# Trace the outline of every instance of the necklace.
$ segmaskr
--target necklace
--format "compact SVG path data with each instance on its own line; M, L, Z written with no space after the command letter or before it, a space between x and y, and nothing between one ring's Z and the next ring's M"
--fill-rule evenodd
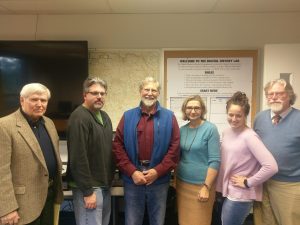
M187 130L184 146L184 149L188 152L189 152L194 142L198 132L200 126L198 126L194 136L190 145L188 149L186 143L187 142L187 138L189 133L189 129L190 129L189 127Z

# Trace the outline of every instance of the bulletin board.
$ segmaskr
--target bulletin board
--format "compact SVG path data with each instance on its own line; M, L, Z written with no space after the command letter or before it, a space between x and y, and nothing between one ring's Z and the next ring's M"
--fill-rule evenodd
M207 112L206 119L216 124L220 132L228 126L226 112L226 101L237 91L241 91L245 93L249 99L251 109L247 123L251 126L256 110L257 61L258 50L177 50L175 51L164 51L164 75L165 105L175 113L180 126L187 122L182 120L181 106L185 98L189 96L198 94L202 97L207 107Z

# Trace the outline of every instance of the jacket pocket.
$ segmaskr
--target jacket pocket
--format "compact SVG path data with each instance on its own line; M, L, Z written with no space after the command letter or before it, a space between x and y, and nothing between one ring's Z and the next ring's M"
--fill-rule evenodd
M14 188L15 194L25 194L26 187L24 186L15 186Z

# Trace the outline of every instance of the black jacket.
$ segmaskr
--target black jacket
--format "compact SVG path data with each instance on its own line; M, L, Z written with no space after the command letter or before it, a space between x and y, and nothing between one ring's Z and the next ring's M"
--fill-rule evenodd
M93 192L93 187L110 187L113 179L115 166L114 167L112 152L112 137L113 139L112 124L110 119L106 112L101 110L101 114L103 122L103 125L97 120L96 115L84 107L79 105L72 113L69 119L68 124L67 136L68 156L67 176L67 180L73 182L82 191L84 196L90 196Z

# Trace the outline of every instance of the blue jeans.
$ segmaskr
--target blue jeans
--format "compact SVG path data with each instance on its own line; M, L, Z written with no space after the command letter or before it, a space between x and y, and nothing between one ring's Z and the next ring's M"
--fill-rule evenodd
M74 211L76 222L77 225L108 225L110 220L111 206L111 197L110 190L108 189L96 188L95 187L94 192L96 195L97 203L97 207L94 209L87 209L84 207L85 203L84 202L84 198L82 193L78 188L74 188L72 189L73 195L73 199Z
M159 184L153 184L148 186L144 185L138 185L125 183L124 186L125 208L125 225L142 225L144 216L145 207L147 204L147 210L149 217L149 221L150 225L164 225L166 207L167 193L168 193L169 183Z
M223 201L221 220L222 218L222 225L242 225L244 222L247 216L248 216L253 205L253 201L249 202L233 201L232 201L227 198L225 198L224 203Z

